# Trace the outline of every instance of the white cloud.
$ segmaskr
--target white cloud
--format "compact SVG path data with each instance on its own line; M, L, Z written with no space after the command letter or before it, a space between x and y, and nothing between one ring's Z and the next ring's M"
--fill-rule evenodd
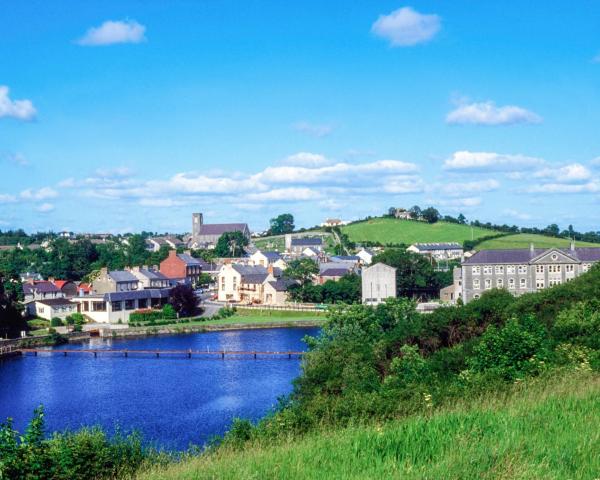
M524 123L540 123L543 119L535 113L518 106L510 105L498 107L491 101L478 103L461 104L454 110L446 115L446 121L448 124L461 125L468 124L494 126L501 125L510 125Z
M588 183L580 184L550 183L539 185L534 185L527 188L526 192L530 193L551 194L568 194L591 193L595 193L600 192L600 183L593 181Z
M28 189L24 190L20 193L20 197L24 200L28 200L35 201L47 199L54 198L58 196L58 192L53 189L49 187L43 187L38 190Z
M526 170L541 166L545 163L543 159L521 155L500 154L491 152L481 152L457 151L449 158L445 160L443 167L445 170L476 171L513 171Z
M36 210L39 212L43 213L47 213L53 211L55 207L54 206L53 204L49 203L43 203L37 207Z
M186 202L169 198L157 197L159 198L143 198L139 200L139 204L143 206L154 207L173 207L186 205Z
M0 118L4 117L13 118L25 121L34 119L37 113L31 101L27 99L21 100L12 100L9 96L9 90L8 86L0 85Z
M496 190L500 187L500 183L494 179L489 179L485 180L468 182L454 183L440 184L433 187L435 191L447 196L455 197L462 196L467 194L487 192Z
M547 178L559 183L576 183L585 181L591 179L591 173L588 168L579 163L575 163L555 168L545 168L534 173L534 178Z
M331 164L331 161L323 155L306 152L300 152L295 154L294 154L287 157L281 161L281 164L286 165L296 166L313 167L318 167Z
M394 11L387 15L380 15L378 19L373 23L371 31L375 34L389 40L392 46L412 46L421 43L426 42L434 37L440 29L441 19L438 15L430 14L422 14L409 7L404 7Z
M57 186L63 188L70 188L75 187L76 183L74 178L70 177L64 179L59 182L58 182Z
M275 189L264 192L256 193L252 193L245 195L246 199L253 202L262 202L269 201L282 202L305 201L310 201L322 198L322 193L316 190L308 188L301 188L293 187L291 188L285 188Z
M100 46L124 43L139 43L146 40L145 35L146 27L133 20L119 21L109 21L104 22L98 27L92 27L86 33L77 43L84 46Z
M462 207L475 207L481 205L482 201L481 197L467 197L463 198L445 199L442 200L432 201L434 204L445 207L459 208Z
M318 137L323 137L327 136L333 132L334 128L332 125L326 124L312 124L308 122L303 121L292 124L292 128L297 131L311 136Z
M382 192L393 194L402 194L419 193L423 192L424 188L423 182L420 178L412 176L392 176L386 178L383 184ZM369 193L380 193L376 191L372 191Z
M503 210L503 212L506 216L520 220L531 220L532 218L531 214L524 213L514 209L507 209Z
M7 203L12 203L16 202L16 196L9 194L0 194L0 204Z

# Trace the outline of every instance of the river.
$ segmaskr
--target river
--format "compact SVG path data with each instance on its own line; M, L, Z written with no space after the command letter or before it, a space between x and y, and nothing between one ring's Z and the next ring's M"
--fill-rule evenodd
M168 450L187 448L190 444L201 445L215 435L224 433L234 417L257 420L269 412L277 403L277 398L291 392L293 379L300 373L300 360L287 358L217 357L186 358L131 355L127 358L100 354L97 358L87 354L63 355L42 355L17 357L0 362L0 422L11 416L17 429L22 431L31 417L34 407L44 404L47 431L60 431L98 424L111 433L117 426L124 431L139 430L145 441ZM104 348L138 350L157 350L298 351L307 349L301 338L317 334L318 328L274 328L270 329L241 330L130 339L92 339L88 342L58 347L71 349Z

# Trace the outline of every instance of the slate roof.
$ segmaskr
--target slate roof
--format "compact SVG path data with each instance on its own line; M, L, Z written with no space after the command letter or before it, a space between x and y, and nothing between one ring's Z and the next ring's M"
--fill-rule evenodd
M113 281L117 282L138 282L138 279L131 273L127 271L123 270L117 270L113 271L109 271L108 274Z
M205 235L221 235L228 232L240 231L243 232L249 229L247 223L230 223L228 224L202 224L200 228L200 236Z
M300 238L292 238L291 242L291 246L321 246L323 242L322 243L322 238L318 237L302 237Z
M448 243L416 243L413 245L421 251L451 250L460 249L464 248L459 244L459 243L453 242Z
M104 301L110 302L115 301L129 300L140 299L163 298L168 298L171 289L144 289L142 290L136 290L125 292L112 292L103 294Z
M27 283L23 283L23 291L25 295L32 294L36 292L43 293L53 293L60 292L60 289L55 286L52 282L46 281L38 281L33 284Z
M261 251L260 253L266 257L269 261L276 261L282 258L280 254L277 252L271 251L267 251L265 252Z
M534 249L533 251L529 249L507 249L485 250L479 251L462 263L466 265L483 264L509 264L528 263L535 258L547 252L555 250L561 252L582 262L591 262L600 261L600 248L594 247L588 247L584 248L577 248L573 251L569 249Z
M52 299L48 299L38 300L36 301L45 305L52 306L69 305L73 305L75 304L68 299L66 298L54 298Z
M347 272L352 270L353 266L347 262L326 262L319 265L320 274L322 275L324 271L329 270L335 269L344 270Z
M320 276L325 277L341 277L349 273L349 270L341 268L328 268L330 269L323 270L320 274Z
M169 278L167 277L159 271L157 270L146 269L140 268L139 273L140 271L140 274L151 280L169 280Z
M275 281L270 281L269 284L277 291L283 292L287 291L290 286L297 283L295 280L287 278L281 278Z
M242 276L241 282L248 284L260 284L264 282L269 275L269 273L265 267L259 266L253 266L245 265L235 264L231 267Z
M332 260L342 262L358 262L362 259L358 256L354 255L349 255L351 256L335 256L331 257Z
M177 254L177 257L186 263L186 265L201 265L201 264L200 260L188 254L184 253L180 254Z

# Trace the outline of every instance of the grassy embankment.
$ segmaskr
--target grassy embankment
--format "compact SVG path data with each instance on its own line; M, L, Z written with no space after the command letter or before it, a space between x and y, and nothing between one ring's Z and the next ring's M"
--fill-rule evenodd
M566 239L533 234L517 234L484 241L478 246L477 249L509 249L528 248L532 242L536 248L552 248L550 247L567 248L570 246L570 240ZM583 242L578 241L575 246L582 247L600 247L600 244L595 243Z
M181 479L333 479L401 478L417 479L598 479L600 474L600 429L596 428L600 406L600 377L596 374L582 372L551 378L541 378L514 385L507 393L476 399L467 399L451 408L443 408L426 416L417 416L376 426L357 427L313 434L300 440L291 438L275 446L255 444L247 445L242 450L220 449L212 454L189 458L182 462L166 468L157 467L140 475L138 480Z
M274 251L281 252L285 251L285 235L278 235L276 236L272 236L255 239L253 241L254 245L259 249L265 251ZM330 234L327 233L320 230L314 230L301 233L299 235L311 237L312 236L319 237L323 237L326 245L333 245ZM294 234L295 237L298 234Z

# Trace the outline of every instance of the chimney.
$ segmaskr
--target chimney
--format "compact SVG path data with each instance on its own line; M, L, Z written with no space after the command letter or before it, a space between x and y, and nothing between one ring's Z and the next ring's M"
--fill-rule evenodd
M169 250L169 258L174 258L178 255L177 254L176 250Z
M26 279L26 283L31 284L29 285L34 285L35 283L35 279L32 277L30 277Z
M575 250L575 241L572 240L570 243L570 248L571 252L574 252Z
M54 283L55 281L55 277L51 276L47 278L48 282Z
M189 250L185 250L184 253L188 255L191 255L191 250L187 249Z
M104 276L108 275L108 268L106 267L102 267L100 270L100 276Z
M274 274L274 268L272 264L269 264L267 268L268 273L272 275Z
M532 243L530 243L530 252L532 255L535 251L534 244Z

